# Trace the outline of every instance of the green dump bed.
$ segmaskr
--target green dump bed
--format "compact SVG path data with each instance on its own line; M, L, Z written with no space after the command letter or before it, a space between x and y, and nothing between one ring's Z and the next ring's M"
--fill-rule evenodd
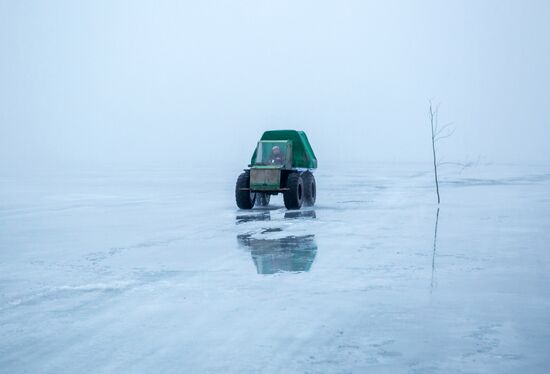
M293 155L292 166L294 168L302 168L313 169L317 168L317 160L306 135L304 131L288 130L272 130L264 132L260 140L288 140L292 141L292 151ZM256 156L256 149L251 157L251 164L254 163Z

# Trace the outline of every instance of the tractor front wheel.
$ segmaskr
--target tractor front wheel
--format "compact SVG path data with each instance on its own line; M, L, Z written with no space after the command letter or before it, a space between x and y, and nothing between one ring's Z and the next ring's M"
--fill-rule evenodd
M237 206L241 209L252 209L254 206L256 198L256 194L250 191L250 172L244 172L239 175L236 183L235 192L236 202Z
M286 186L288 189L283 193L285 207L290 210L300 209L302 205L303 201L304 193L304 186L302 178L299 173L292 172L288 176Z

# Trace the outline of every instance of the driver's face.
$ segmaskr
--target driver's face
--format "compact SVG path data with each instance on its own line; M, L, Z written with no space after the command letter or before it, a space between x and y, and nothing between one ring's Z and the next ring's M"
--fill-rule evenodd
M272 153L275 155L279 155L280 153L280 148L278 147L273 147L272 149Z

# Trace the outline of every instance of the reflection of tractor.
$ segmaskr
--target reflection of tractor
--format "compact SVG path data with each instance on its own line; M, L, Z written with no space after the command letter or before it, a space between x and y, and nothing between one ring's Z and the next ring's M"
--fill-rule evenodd
M309 271L315 259L317 251L317 246L314 235L290 236L277 239L273 239L253 238L251 234L244 234L236 236L240 244L251 250L251 255L257 270L258 274L274 274L280 272L305 272Z
M284 197L284 203L287 209L300 209L303 204L310 206L314 205L316 197L316 185L312 170L317 169L317 160L306 135L303 131L287 130L275 130L264 132L253 154L249 165L250 169L246 169L238 178L235 192L237 206L242 209L252 209L254 205L267 206L271 195L276 195L281 192Z

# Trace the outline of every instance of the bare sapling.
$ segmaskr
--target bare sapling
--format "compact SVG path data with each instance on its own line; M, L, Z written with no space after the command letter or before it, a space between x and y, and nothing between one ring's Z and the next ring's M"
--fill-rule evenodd
M437 145L438 141L451 136L455 130L452 126L454 124L450 123L444 125L440 129L438 115L439 117L439 104L435 108L430 100L429 107L429 113L431 129L431 139L433 159L434 175L435 183L436 187L437 199L439 205L441 201L439 187L438 168L439 164L437 154Z

